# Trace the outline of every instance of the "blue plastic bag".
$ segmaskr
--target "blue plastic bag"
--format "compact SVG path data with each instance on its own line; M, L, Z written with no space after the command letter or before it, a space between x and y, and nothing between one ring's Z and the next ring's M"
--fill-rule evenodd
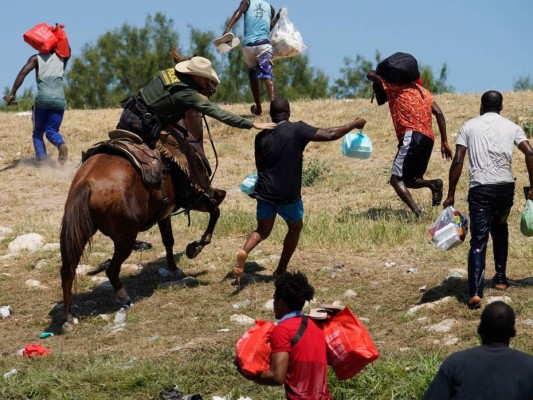
M341 149L344 156L353 158L366 159L370 158L372 151L372 144L369 136L361 132L357 133L350 133L344 136L342 143Z
M253 173L248 175L247 175L243 181L240 186L240 190L244 193L248 195L250 195L254 192L256 183L258 178L258 177L257 173Z

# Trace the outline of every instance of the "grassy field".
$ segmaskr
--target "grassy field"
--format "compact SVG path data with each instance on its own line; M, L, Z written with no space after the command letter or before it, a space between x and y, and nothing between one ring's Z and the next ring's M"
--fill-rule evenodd
M232 314L244 314L252 318L273 319L273 313L267 304L274 294L271 274L275 268L286 229L279 220L270 238L252 252L246 265L247 275L241 288L233 285L230 273L235 255L249 231L255 228L255 202L238 190L243 177L255 171L253 156L254 131L237 130L210 119L210 124L219 156L219 168L213 184L228 191L212 243L193 261L182 255L187 243L199 239L207 223L207 214L191 213L191 227L183 215L173 217L176 257L181 268L198 282L190 286L165 286L157 271L165 262L161 238L156 227L138 236L154 244L153 249L133 253L124 265L121 277L135 305L127 311L126 326L118 330L111 327L119 306L103 275L94 279L82 273L109 258L113 250L111 240L97 233L91 254L82 263L75 285L74 310L80 322L67 332L42 341L38 336L47 328L61 298L59 250L53 245L38 251L9 255L8 244L20 234L39 233L47 244L57 244L63 208L70 182L81 159L81 151L106 138L118 120L120 109L66 111L62 132L70 148L70 159L63 170L53 166L38 169L34 166L30 116L0 113L0 228L10 228L12 232L0 230L0 306L11 305L14 314L0 321L0 374L16 369L19 374L0 380L1 399L155 399L163 388L177 384L183 392L236 399L243 395L255 399L283 399L283 388L261 387L243 379L232 365L236 340L249 328L231 321ZM443 208L432 208L430 190L412 192L427 214L423 220L413 220L388 183L396 142L387 106L378 107L367 100L337 101L299 101L292 104L292 121L303 120L314 126L327 127L343 124L358 116L368 120L365 130L373 141L374 151L369 161L342 157L339 142L310 144L305 152L306 174L319 176L312 185L302 189L306 215L300 243L289 268L305 272L316 289L315 304L336 302L348 306L362 319L380 351L380 358L352 379L339 383L331 372L330 379L334 399L417 399L421 396L445 355L478 344L476 329L481 311L467 310L466 265L468 243L445 253L435 248L426 230ZM512 346L533 353L533 306L532 239L520 235L519 222L524 202L521 187L529 183L522 154L516 151L514 169L517 180L515 203L509 219L510 239L508 274L514 284L506 293L517 314L517 336ZM446 117L451 148L462 124L479 113L479 94L435 96ZM504 116L529 127L533 122L533 92L504 93ZM426 177L444 179L446 191L449 163L440 157L440 141L438 137ZM38 343L52 349L51 356L28 360L15 354L28 343ZM466 213L468 173L465 167L458 190L456 208ZM451 319L450 331L440 334L427 328ZM233 112L246 116L249 104L223 106ZM488 280L484 301L503 294L491 288ZM491 246L487 256L487 279L493 274ZM414 306L444 299L432 307L409 312ZM234 305L248 299L250 304L237 310ZM210 146L206 141L206 154L214 163ZM25 283L29 279L41 282L33 288ZM52 158L57 159L57 150L48 146ZM456 272L463 277L446 279Z

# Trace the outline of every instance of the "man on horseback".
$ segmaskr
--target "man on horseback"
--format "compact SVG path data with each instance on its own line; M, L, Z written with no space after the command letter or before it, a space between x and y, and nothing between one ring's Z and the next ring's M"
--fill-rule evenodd
M123 103L124 109L121 115L117 128L133 132L139 135L148 146L155 148L162 130L180 134L185 137L189 134L177 124L184 118L187 111L192 109L209 116L231 126L243 129L271 129L276 125L272 123L259 123L244 118L222 109L207 99L214 93L220 81L209 60L202 57L194 57L188 60L177 63L175 67L161 71L135 95L129 98ZM210 187L209 179L202 179L197 182L193 182L193 188L207 195L213 201L213 191Z

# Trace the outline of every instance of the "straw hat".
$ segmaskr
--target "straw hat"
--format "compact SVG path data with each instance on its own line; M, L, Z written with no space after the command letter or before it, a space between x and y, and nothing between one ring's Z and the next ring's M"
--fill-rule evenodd
M215 71L212 67L211 61L203 57L196 56L191 58L190 60L184 61L176 64L175 69L180 73L198 76L207 78L219 84L220 81Z
M240 43L240 39L234 36L233 32L229 32L214 40L214 44L218 53L223 54L238 46Z

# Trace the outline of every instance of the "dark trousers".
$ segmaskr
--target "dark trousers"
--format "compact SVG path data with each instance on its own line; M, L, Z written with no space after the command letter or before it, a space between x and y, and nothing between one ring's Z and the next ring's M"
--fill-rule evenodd
M506 276L506 266L508 254L508 227L507 220L513 203L514 191L514 183L492 185L481 185L470 189L468 196L471 236L468 263L468 284L470 297L475 296L483 297L483 286L488 239L490 234L492 238L495 267L496 272L493 278L494 283L508 283Z

